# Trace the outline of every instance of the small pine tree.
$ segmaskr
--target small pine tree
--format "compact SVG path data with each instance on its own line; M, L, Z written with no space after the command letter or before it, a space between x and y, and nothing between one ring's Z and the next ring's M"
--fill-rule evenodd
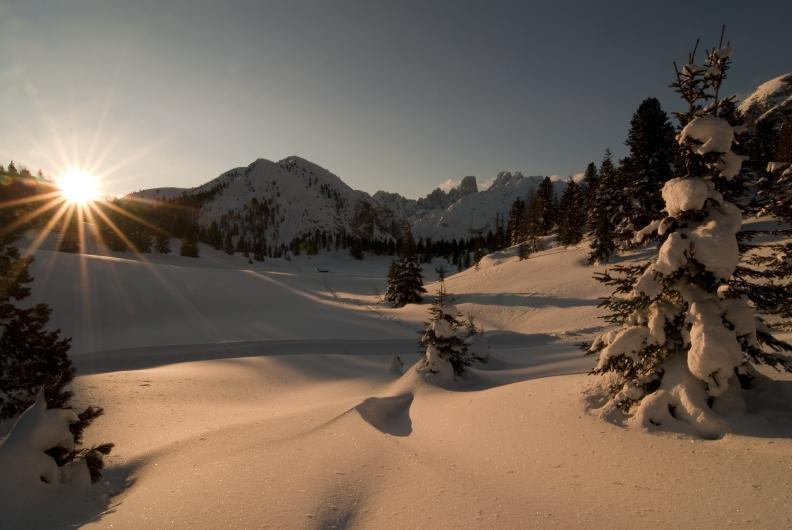
M707 438L720 436L726 427L716 410L721 403L736 403L742 399L740 387L748 387L757 375L754 364L765 364L792 372L792 359L777 352L792 352L792 346L772 336L756 310L774 311L789 304L788 287L772 286L772 272L739 267L741 248L736 237L741 225L741 210L724 199L715 184L721 179L731 179L739 172L742 159L731 151L734 131L727 121L718 117L719 89L728 69L730 52L721 39L719 46L707 52L704 66L696 65L694 49L685 67L677 68L677 81L672 85L688 103L688 111L680 114L684 126L678 136L680 152L676 171L681 175L668 181L663 189L666 216L657 228L662 240L656 259L645 265L618 267L599 276L600 281L616 287L616 292L602 304L612 311L608 319L621 326L598 337L588 350L599 357L593 373L602 375L606 413L624 412L642 427L659 426L685 429ZM760 282L749 282L751 275Z
M400 243L400 257L398 263L394 264L389 272L388 285L385 299L392 303L394 307L402 307L408 304L417 304L422 302L422 295L426 292L424 287L421 268L417 260L417 248L410 229L409 225L405 224L402 229ZM394 277L390 278L392 272Z
M61 233L58 242L58 250L62 252L71 253L80 253L80 247L78 231L78 222L76 218L76 214L74 214L63 224Z
M398 298L398 282L400 271L398 262L393 260L390 265L387 277L387 285L384 300L395 303Z
M424 357L419 366L419 371L429 374L438 375L443 379L450 380L465 373L467 367L471 365L472 359L468 352L468 346L465 340L459 335L459 329L465 324L458 318L461 316L455 307L448 302L448 295L445 288L445 272L441 267L438 271L439 277L439 284L438 293L429 309L430 318L420 339L420 344L425 350Z
M180 254L181 256L197 258L199 257L199 249L197 237L195 230L191 230L185 238L181 240L181 245Z

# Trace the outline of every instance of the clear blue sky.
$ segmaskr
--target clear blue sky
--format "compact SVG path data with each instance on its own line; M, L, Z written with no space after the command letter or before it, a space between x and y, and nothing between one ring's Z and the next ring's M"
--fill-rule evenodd
M763 81L792 70L791 2L641 2L375 1L121 1L0 1L0 160L14 159L52 174L66 161L93 165L108 176L107 193L121 193L154 186L193 186L258 158L278 159L296 153L334 171L354 187L372 192L382 188L415 197L426 193L444 180L473 174L485 180L501 170L520 170L527 174L569 174L581 171L589 160L599 161L606 146L621 156L629 118L643 97L658 96L668 112L681 106L668 87L673 75L671 60L681 60L698 35L708 44L717 38L721 23L727 23L735 60L727 91L745 93Z

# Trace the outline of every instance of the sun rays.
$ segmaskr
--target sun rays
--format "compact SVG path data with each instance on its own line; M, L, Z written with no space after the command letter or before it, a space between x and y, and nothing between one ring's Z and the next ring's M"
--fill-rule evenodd
M78 168L71 168L56 179L56 183L64 199L69 203L79 206L83 206L98 199L101 193L100 186L101 184L99 178L85 170Z

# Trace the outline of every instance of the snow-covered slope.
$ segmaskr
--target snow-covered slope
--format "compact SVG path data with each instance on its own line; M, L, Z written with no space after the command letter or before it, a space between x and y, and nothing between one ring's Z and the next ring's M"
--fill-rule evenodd
M758 410L753 402L736 423L738 430L715 442L621 428L586 413L581 397L593 362L576 347L604 327L596 303L608 291L590 277L597 269L584 265L587 248L551 248L520 262L514 249L485 257L480 266L449 277L446 284L456 306L486 328L492 348L490 364L474 368L468 381L452 391L426 384L411 370L400 376L390 368L396 353L410 366L418 359L416 333L427 316L427 303L393 310L379 303L375 290L383 288L388 259L371 257L359 263L339 253L254 264L202 247L202 260L167 255L145 263L123 254L87 256L50 252L48 243L36 254L34 299L53 304L53 323L75 338L78 399L105 407L105 413L86 434L86 443L116 442L103 482L69 497L52 496L46 510L14 503L13 483L0 500L1 526L12 528L81 526L101 528L177 527L292 528L661 528L788 527L792 519L789 498L792 381L778 381L765 393L775 401ZM646 250L624 258L629 264L648 257Z
M792 115L792 73L787 73L761 84L757 89L740 103L739 108L750 125L762 120L771 119L781 121L785 118Z

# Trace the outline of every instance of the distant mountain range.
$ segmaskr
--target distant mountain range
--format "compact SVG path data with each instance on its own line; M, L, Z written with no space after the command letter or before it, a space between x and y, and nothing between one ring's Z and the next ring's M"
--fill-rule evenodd
M458 186L447 191L436 189L422 199L408 199L398 194L379 191L372 196L365 192L352 189L335 174L299 156L291 156L277 162L260 159L245 167L235 168L196 188L155 188L132 193L132 197L158 201L196 198L192 203L200 205L198 223L205 229L213 223L238 226L238 232L261 235L272 245L287 244L300 235L320 232L341 233L373 240L396 238L402 223L409 222L416 238L438 240L467 239L495 228L496 217L505 219L514 200L527 195L530 189L535 189L543 177L538 176L526 177L519 173L501 172L487 190L478 190L476 177L470 176L463 178ZM564 182L557 182L558 191L563 190Z
M153 200L172 200L181 198L199 206L198 223L205 229L215 222L240 234L256 238L262 237L271 245L286 245L296 237L323 232L334 234L340 233L372 240L387 240L397 237L401 224L408 221L416 238L438 240L467 239L494 229L498 218L504 223L512 204L517 197L526 197L530 189L536 189L543 176L525 176L519 172L500 172L488 189L480 190L475 176L465 176L458 186L448 190L436 189L423 198L411 199L386 191L379 191L372 195L352 188L332 172L298 156L291 156L276 162L260 159L245 167L235 168L196 188L156 188L130 194L135 197ZM741 102L740 108L750 126L767 119L779 120L792 115L792 73L777 77L763 84ZM554 183L558 195L563 191L566 182L558 181Z

